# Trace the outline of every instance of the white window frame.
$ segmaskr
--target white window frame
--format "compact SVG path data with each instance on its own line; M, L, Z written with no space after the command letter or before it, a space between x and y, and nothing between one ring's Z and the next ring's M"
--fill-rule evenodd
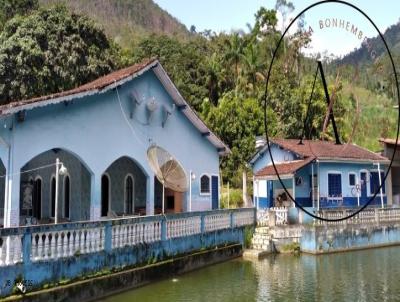
M39 179L41 180L41 191L40 195L41 197L40 204L41 204L40 211L40 215L42 220L43 218L43 184L44 186L43 178L41 176L37 175L37 176L34 177L36 178L32 178L34 182L34 186L35 186L35 182ZM33 204L32 206L32 211L33 209ZM33 210L32 213L33 215Z
M367 180L366 189L366 197L371 196L370 193L370 184L369 186L370 180L370 171L366 169L361 169L359 172L360 188L360 198L361 196L361 173L366 173Z
M71 177L69 173L68 173L64 175L63 180L63 208L62 213L64 218L66 218L70 219L71 215L71 191L72 193L71 186ZM65 180L68 176L69 180L69 211L69 215L67 218L65 215Z
M211 176L209 174L205 173L204 173L200 175L199 180L199 194L202 196L211 196ZM201 180L203 176L207 176L209 181L209 185L208 192L202 192Z
M378 170L379 169L371 169L370 171L369 169L369 174L368 191L368 195L366 196L372 197L374 194L371 193L370 188L370 184L372 176L372 174L370 173L374 172L379 173ZM382 196L386 196L386 191L387 189L386 184L383 179L381 179L385 187L385 194L382 189ZM380 191L379 190L376 196L377 197L381 196L380 195ZM385 174L385 171L382 169L380 169L380 172ZM368 175L367 176L368 178ZM379 178L379 175L378 176Z
M110 173L104 172L101 176L100 183L101 185L101 180L103 176L106 176L108 179L108 191L109 189L108 196L108 211L111 211L112 210L111 205L112 204L111 199L111 191L112 187L111 178L109 174ZM106 216L101 216L101 212L102 200L100 200L100 217L107 217L108 213L109 212L107 212ZM102 190L101 192L102 186L100 185L101 189L100 187L101 197L102 195Z
M335 175L341 175L341 186L342 190L341 195L342 195L341 197L343 198L343 176L341 171L330 170L332 171L327 171L327 179L326 177L327 183L327 191L326 191L328 198L330 197L329 194L329 176L330 174Z
M135 179L132 173L128 173L124 178L124 213L127 214L126 203L127 192L126 187L126 182L129 176L130 177L132 178L132 211L131 215L135 213Z
M49 191L50 193L49 199L50 203L50 211L49 216L50 218L54 218L56 217L52 216L53 209L52 192L53 191L52 186L52 184L53 178L56 182L56 178L54 172L52 175L51 173L50 180L50 185L49 183L50 189ZM57 193L58 192L54 193L57 194ZM55 208L54 210L55 213ZM55 205L53 206L55 207Z
M354 188L358 183L358 177L356 172L355 172L352 171L348 173L348 185L350 188ZM355 177L355 185L351 185L350 182L350 175L354 175Z

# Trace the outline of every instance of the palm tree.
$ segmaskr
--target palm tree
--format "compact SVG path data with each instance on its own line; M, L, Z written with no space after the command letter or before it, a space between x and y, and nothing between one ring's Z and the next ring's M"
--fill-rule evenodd
M263 65L259 60L260 56L259 51L259 49L252 43L246 47L244 54L244 61L246 68L246 75L251 83L252 85L253 96L255 95L256 91L256 84L258 79L264 80L265 78L261 71L263 67Z
M209 93L209 98L212 103L216 106L218 105L219 93L219 83L221 76L221 63L216 53L214 52L211 57L210 57L206 59L207 85Z
M227 51L224 56L224 60L229 64L234 64L235 68L235 82L236 84L239 74L239 65L241 61L243 61L244 57L244 53L245 43L241 36L240 37L239 33L235 32L231 37L230 39L224 41L227 47Z

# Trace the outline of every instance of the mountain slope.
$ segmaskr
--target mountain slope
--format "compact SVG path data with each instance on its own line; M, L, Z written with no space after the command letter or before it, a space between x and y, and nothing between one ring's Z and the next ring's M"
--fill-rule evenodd
M371 58L373 54L377 57L381 57L382 55L386 55L387 52L382 41L377 32L377 36L372 38L368 39L368 47L366 43L363 43L361 47L351 52L343 57L339 62L345 64L347 63L360 65L369 64L371 63ZM383 34L386 42L392 55L400 55L400 22L389 27Z
M161 8L151 0L97 0L93 1L81 0L39 0L41 5L64 4L71 9L76 12L87 15L95 20L102 25L108 35L114 38L114 40L123 46L130 45L132 37L145 33L161 33L169 35L187 36L188 32L187 28L175 18Z

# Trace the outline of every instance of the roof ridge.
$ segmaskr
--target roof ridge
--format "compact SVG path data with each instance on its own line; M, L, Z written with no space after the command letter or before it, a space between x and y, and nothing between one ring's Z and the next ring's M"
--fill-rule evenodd
M61 97L74 95L92 90L101 89L113 83L111 82L119 81L132 75L144 69L150 65L158 62L158 58L153 57L144 60L138 63L116 70L104 75L97 78L91 81L70 89L48 94L25 99L12 101L6 104L0 106L0 115L8 109L15 108L29 104L50 100ZM112 76L119 78L112 81L108 81L102 85L101 81L107 79L112 78Z

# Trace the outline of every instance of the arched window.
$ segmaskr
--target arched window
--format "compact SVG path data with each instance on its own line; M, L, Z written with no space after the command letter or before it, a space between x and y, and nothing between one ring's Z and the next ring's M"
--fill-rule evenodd
M66 218L70 218L70 178L67 174L64 179L64 217Z
M210 194L210 177L207 175L202 175L200 178L200 194Z
M42 180L39 178L37 178L33 183L32 201L32 205L33 211L32 216L38 219L41 219L41 213L42 193Z
M132 176L130 175L128 175L125 179L125 213L128 214L133 214L134 212L134 181Z
M51 191L51 217L55 217L55 206L56 188L56 180L54 176L51 179Z
M110 181L108 175L104 174L103 173L101 180L101 216L107 216L108 214L109 209L110 189Z

